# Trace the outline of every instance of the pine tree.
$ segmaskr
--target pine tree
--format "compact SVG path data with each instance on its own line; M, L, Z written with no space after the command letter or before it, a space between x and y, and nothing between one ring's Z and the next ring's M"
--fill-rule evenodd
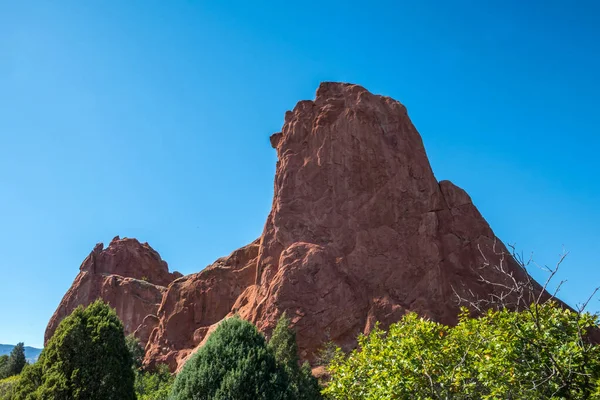
M0 356L0 380L5 378L8 376L7 373L6 367L8 363L9 356L7 355L4 355Z
M180 374L176 378L171 396L171 400L187 400L191 399L202 400L272 400L287 399L286 394L288 384L285 373L278 365L273 354L267 347L264 337L254 325L237 317L233 317L222 322L219 326L211 335L204 346L193 356L188 360Z
M300 369L295 330L290 327L290 319L283 313L278 322L269 341L268 346L275 356L278 363L285 371L290 381L289 390L289 399L308 400L321 399L320 391L317 379L313 377L310 366L306 361Z
M131 354L133 365L134 371L138 371L141 370L145 352L144 348L141 345L138 339L132 334L131 334L126 337L126 346Z
M40 355L39 360L24 370L17 388L16 400L33 400L42 399L65 400L135 400L134 375L131 356L126 346L123 326L113 309L99 300L84 309L81 305L62 321Z
M298 367L299 359L297 352L296 336L295 331L290 328L290 320L284 312L280 318L273 332L268 344L269 347L273 352L278 362L288 368L294 369Z
M23 369L27 363L25 355L24 343L20 342L12 350L9 356L4 356L0 357L0 379L3 379L12 376L20 374Z

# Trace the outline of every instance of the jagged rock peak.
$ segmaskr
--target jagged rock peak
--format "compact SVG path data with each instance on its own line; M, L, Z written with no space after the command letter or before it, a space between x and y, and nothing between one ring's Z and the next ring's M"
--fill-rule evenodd
M286 112L282 131L271 136L271 144L276 149L282 135L288 134L292 127L301 121L305 124L310 121L317 125L325 125L333 121L341 115L350 117L355 116L367 117L375 104L385 105L386 110L380 115L391 114L399 118L403 118L407 116L406 108L399 102L389 97L373 94L361 86L355 84L332 82L322 82L317 90L315 100L300 100L293 109Z
M141 243L136 239L116 236L105 249L103 243L97 244L80 266L80 270L71 287L65 295L51 319L45 333L45 342L51 337L59 323L79 305L87 305L100 298L107 302L116 310L119 317L122 321L127 334L136 332L140 327L146 316L156 314L167 286L176 279L182 276L179 272L170 273L167 264L153 248L146 243ZM148 339L140 335L143 344Z
M270 137L278 158L272 209L264 229L259 250L256 282L259 287L247 290L249 300L240 312L266 332L271 328L282 311L286 311L296 325L302 356L310 359L327 336L346 348L354 346L357 334L369 331L378 320L385 326L410 310L443 323L454 323L458 310L452 288L469 290L477 296L487 297L495 288L480 281L479 272L485 257L492 262L498 259L496 252L505 249L465 192L448 181L438 182L431 168L421 137L412 123L404 106L392 98L373 94L356 84L325 82L318 88L315 99L300 101L286 116L282 130ZM509 258L507 268L519 275L520 269Z
M136 238L121 238L117 235L105 249L103 243L98 243L89 255L80 266L80 271L90 271L97 274L113 274L143 280L161 286L166 286L172 281L182 275L178 272L169 273L168 265L152 247L147 243L140 243Z

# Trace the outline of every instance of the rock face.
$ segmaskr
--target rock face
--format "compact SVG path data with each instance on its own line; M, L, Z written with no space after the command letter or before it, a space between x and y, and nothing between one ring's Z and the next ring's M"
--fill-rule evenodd
M262 236L257 263L256 287L248 290L250 300L239 312L261 329L269 332L284 309L295 321L301 355L311 360L315 350L328 337L346 348L354 346L357 334L370 331L377 320L385 325L400 319L408 310L450 325L456 321L457 309L453 288L461 292L467 288L476 295L487 297L494 289L479 282L479 269L484 263L483 255L491 262L498 262L497 253L505 249L465 192L448 181L438 182L434 177L420 136L411 122L404 106L391 98L373 95L360 86L325 82L318 89L315 101L303 101L286 114L283 129L270 138L278 156L273 205ZM512 262L508 267L518 275L522 271ZM491 271L485 271L490 281L499 280Z
M146 342L146 364L168 363L173 370L180 367L193 350L199 347L220 320L237 313L268 334L284 310L295 325L301 358L312 360L324 341L331 340L346 348L354 347L358 333L370 331L378 320L386 327L410 310L446 324L455 323L458 310L453 291L487 298L495 288L481 281L480 275L491 281L501 280L493 268L481 268L486 263L497 264L505 247L496 237L465 191L447 181L438 182L432 171L420 136L412 124L403 105L390 98L371 94L361 86L338 83L322 83L314 101L302 101L286 114L283 129L270 138L278 156L272 209L260 238L201 271L174 281L161 261L140 267L138 258L130 257L128 265L101 255L109 249L91 254L49 325L49 333L64 315L76 305L101 296L116 305L129 330ZM155 289L147 290L143 301L137 297L141 269ZM506 269L521 278L524 273L511 258L504 259ZM125 307L128 301L144 304Z
M79 305L88 305L98 298L102 298L116 309L118 315L123 322L126 334L134 333L142 324L146 316L156 314L167 285L177 278L182 276L179 272L169 273L167 263L162 260L158 253L146 243L142 244L135 239L122 239L115 237L106 249L100 242L84 261L80 267L80 271L71 287L65 295L50 321L45 332L45 343L49 340L59 323Z
M240 308L239 300L248 288L254 285L259 247L260 242L256 241L236 251L229 256L220 259L199 273L188 275L174 282L168 287L158 311L158 316L146 348L146 364L165 363L173 370L181 366L186 357L206 338L208 333L224 318L237 312Z

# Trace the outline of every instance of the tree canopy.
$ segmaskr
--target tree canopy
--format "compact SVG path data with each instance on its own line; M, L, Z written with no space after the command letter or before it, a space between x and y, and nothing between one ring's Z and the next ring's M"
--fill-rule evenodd
M308 400L321 399L320 389L317 379L313 377L309 363L305 363L300 367L299 362L298 351L295 332L290 326L290 319L283 313L276 326L268 343L268 347L273 353L279 365L286 373L289 380L287 397L291 399Z
M134 371L138 371L142 369L142 365L145 353L144 349L137 338L132 334L130 334L125 338L126 346L128 350L131 355L132 361L132 366Z
M15 375L4 379L0 379L0 400L14 400L15 389L19 380L19 375Z
M20 342L11 351L10 355L5 355L0 357L0 379L9 377L20 374L23 369L27 363L25 353L24 343Z
M134 375L131 356L126 346L122 324L114 310L99 300L84 308L80 306L61 322L40 355L39 360L34 364L25 368L18 383L16 400L52 399L57 400L135 400L134 383Z
M246 400L263 399L261 400L282 399L287 385L287 379L278 367L272 352L268 350L264 337L255 326L237 317L233 317L223 321L211 335L204 346L197 351L187 362L175 380L172 393L172 400L204 399L209 400L233 399Z
M152 371L146 371L140 370L136 371L135 388L137 400L167 400L170 393L174 379L169 370L167 365L162 364Z
M135 382L134 384L137 400L163 400L167 399L171 390L174 378L166 364L160 364L152 369L147 369L143 367L143 361L145 354L145 350L135 336L131 334L126 337L126 345L132 357L132 367L135 377Z
M359 337L359 348L347 355L339 351L330 365L331 380L324 392L332 399L365 399L402 398L427 399L592 399L600 376L600 347L590 343L584 335L591 329L597 329L598 317L588 314L582 314L558 307L552 302L533 306L521 312L503 310L490 310L479 318L470 318L465 308L457 326L449 327L409 314L399 322L390 326L387 332L377 328L367 336Z
M8 363L9 357L8 355L1 355L0 358L0 379L3 379L7 377L7 370L6 368Z
M172 400L202 399L211 400L231 399L296 400L304 399L309 400L321 398L317 381L312 377L309 366L299 367L295 335L289 326L289 320L284 315L280 320L268 344L263 336L254 325L237 317L230 318L222 322L196 354L190 358L175 381L172 393Z

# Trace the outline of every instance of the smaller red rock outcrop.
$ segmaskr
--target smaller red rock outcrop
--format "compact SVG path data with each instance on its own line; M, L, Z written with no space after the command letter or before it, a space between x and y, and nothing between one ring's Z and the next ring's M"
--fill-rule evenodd
M134 333L139 327L141 342L145 345L146 335L142 334L144 321L152 318L147 316L156 315L167 285L182 275L178 272L170 273L166 262L162 260L159 254L146 243L141 244L138 240L127 238L121 239L117 236L111 242L109 246L105 249L102 243L97 244L93 250L83 262L80 267L80 271L49 322L45 334L45 343L50 339L59 323L79 305L88 305L97 299L101 298L115 308L118 315L123 322L126 334Z

